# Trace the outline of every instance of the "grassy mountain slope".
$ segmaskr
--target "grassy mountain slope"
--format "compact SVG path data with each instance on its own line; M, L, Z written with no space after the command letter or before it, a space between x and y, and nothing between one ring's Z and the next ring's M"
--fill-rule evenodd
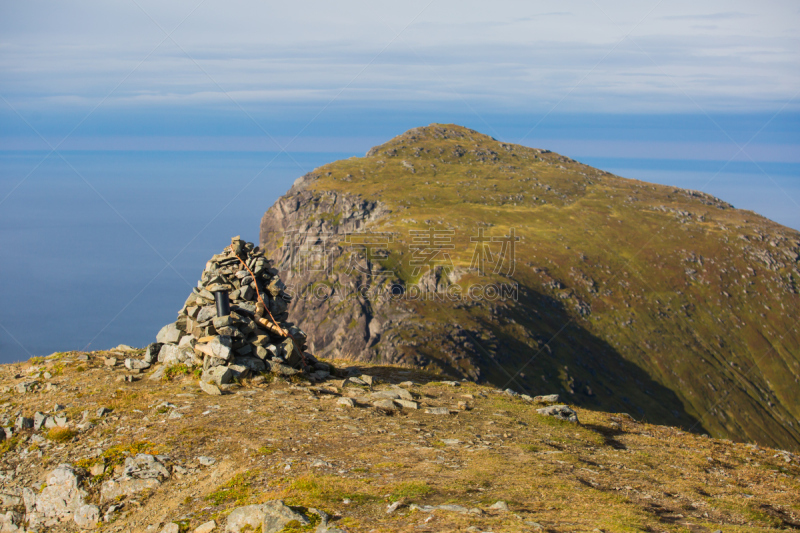
M701 193L621 178L547 151L501 143L477 132L453 125L433 125L409 131L370 151L366 157L338 161L319 168L302 179L263 216L261 241L273 253L286 256L284 231L335 235L330 271L305 272L288 279L296 291L326 283L334 297L323 301L297 296L290 312L316 343L315 351L330 356L421 365L531 393L562 392L576 405L624 412L656 422L708 431L711 435L796 449L800 448L800 336L797 331L800 233ZM366 296L355 302L335 299L347 287L427 284L440 292L453 283L465 289L471 284L488 280L519 284L519 301L379 302ZM512 228L521 239L517 244L515 272L483 275L471 268L475 245L470 240L482 227L488 236L509 235ZM410 230L452 229L454 277L435 269L415 273L409 262L415 258ZM354 240L345 233L366 230L393 234L387 257L371 257L368 276L348 271Z
M340 407L341 397L365 399L371 391L334 380L316 385L263 376L247 378L221 396L210 396L200 391L196 377L176 370L161 380L150 379L156 369L133 375L120 364L109 366L106 358L122 355L114 352L67 353L19 364L0 365L0 416L6 421L40 412L52 415L55 403L68 426L51 430L23 429L0 443L0 518L22 526L26 510L20 494L43 494L48 473L64 463L76 467L85 503L99 506L101 520L95 532L160 532L173 523L184 533L214 520L214 532L226 531L228 516L237 507L279 499L315 518L308 508L318 508L332 516L331 526L350 533L478 531L513 532L562 531L757 532L800 528L800 457L772 449L697 436L673 428L637 422L628 417L577 408L580 425L537 414L534 405L487 386L466 382L455 388L434 375L417 369L359 364L356 370L375 376L375 391L403 382L421 406L453 407L450 415L427 414L421 409L385 414L360 401L358 407ZM102 491L111 481L124 478L126 461L139 453L156 456L165 470L146 487L104 501ZM52 527L40 527L37 531L82 531L67 514ZM323 531L317 522L304 527L288 527L283 531ZM452 505L474 511L467 513L424 506ZM15 392L18 385L35 381L26 393ZM507 502L508 510L491 507L498 501ZM398 502L397 510L388 514L388 505Z

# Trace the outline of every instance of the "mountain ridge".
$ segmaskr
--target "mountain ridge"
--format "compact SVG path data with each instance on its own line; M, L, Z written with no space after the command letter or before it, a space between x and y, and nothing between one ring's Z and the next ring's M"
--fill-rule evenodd
M285 279L298 295L289 308L322 356L440 368L454 375L528 391L547 385L580 406L619 411L720 436L798 449L800 408L795 393L800 374L800 345L794 319L800 306L797 290L800 233L704 193L621 178L549 151L509 144L456 125L434 125L414 129L370 150L366 156L329 163L301 178L261 219L261 243L288 268ZM435 294L480 282L518 284L518 301L492 302L426 302L371 297L335 298L367 288L386 295L394 288L422 287ZM515 270L477 275L471 244L481 228L493 237L518 235ZM415 269L408 264L420 255L410 231L451 230L452 262ZM324 247L327 267L316 271L298 269L289 250L306 251ZM366 231L393 235L380 256L364 257L376 250L353 241L355 233ZM312 288L329 297L308 298ZM363 268L346 270L353 258ZM296 241L287 247L286 234Z

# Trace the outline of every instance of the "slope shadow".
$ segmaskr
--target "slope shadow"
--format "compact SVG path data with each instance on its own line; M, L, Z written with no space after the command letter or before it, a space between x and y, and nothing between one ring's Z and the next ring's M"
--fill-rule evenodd
M520 286L518 301L497 305L493 313L494 320L482 320L482 326L492 332L498 342L497 348L478 360L483 380L501 388L508 387L531 395L559 393L561 401L582 407L610 412L626 413L651 423L682 427L700 433L708 432L695 418L687 413L682 402L674 391L652 379L645 370L625 358L610 344L590 332L564 307L564 303L529 287ZM502 326L509 323L523 326L540 347L535 349L510 333Z

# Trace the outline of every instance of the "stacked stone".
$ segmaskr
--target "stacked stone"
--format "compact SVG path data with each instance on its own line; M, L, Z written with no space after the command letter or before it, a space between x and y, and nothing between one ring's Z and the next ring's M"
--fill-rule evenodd
M288 320L287 306L291 299L271 262L259 248L237 236L232 239L232 245L207 262L200 281L179 312L176 322L163 327L157 336L157 342L147 346L142 364L163 363L164 367L177 364L203 368L202 384L222 385L251 374L269 371L289 376L304 371L311 379L322 380L328 376L330 369L327 364L316 361L312 355L306 352L306 334ZM218 316L213 292L228 291L230 301L230 315Z

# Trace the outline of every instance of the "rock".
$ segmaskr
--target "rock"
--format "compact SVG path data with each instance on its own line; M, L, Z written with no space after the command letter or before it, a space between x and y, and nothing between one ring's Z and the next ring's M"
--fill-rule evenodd
M37 431L41 430L44 426L47 418L47 416L40 412L35 412L33 419L33 430Z
M160 533L180 533L180 528L179 524L172 522L171 523L167 523L162 529Z
M542 415L551 416L561 420L577 423L578 421L577 413L565 405L555 405L538 409L537 412Z
M201 379L201 381L219 386L220 385L230 383L234 376L233 372L230 368L223 366L215 366L203 372Z
M557 403L559 400L559 394L552 394L550 395L545 395L535 396L533 399L534 402L539 403Z
M101 407L97 409L96 413L96 417L101 418L107 414L111 413L111 410L105 407Z
M204 392L210 395L218 396L222 395L221 389L217 386L211 383L206 383L202 379L198 382L201 389Z
M143 360L148 363L152 364L157 360L159 352L162 346L161 343L150 343L145 349Z
M378 391L371 394L370 397L373 399L400 399L401 397L398 391L390 390L384 390L382 391Z
M24 518L20 514L13 511L9 511L3 514L0 514L0 532L17 533L15 532L24 533L24 528L19 526Z
M489 509L507 512L509 511L509 507L505 501L497 501L497 502L490 506Z
M98 476L102 475L105 471L105 465L102 463L96 463L89 468L89 471L90 475L94 476Z
M216 459L210 457L204 456L197 456L196 459L198 463L204 466L210 466L216 463Z
M454 387L457 387L461 385L460 382L454 381L443 381L440 383Z
M100 521L100 510L96 505L86 504L78 508L74 515L74 521L81 529L91 529L96 527Z
M534 400L534 398L526 394L520 394L520 398L528 402L533 402Z
M133 457L127 457L124 464L124 476L140 479L164 479L169 477L169 471L157 458L149 454L138 454Z
M25 429L29 429L33 428L34 420L23 416L19 416L15 422L15 429L18 431Z
M113 357L106 357L108 358L104 358L104 365L110 367L115 367L118 361L117 358Z
M419 407L417 402L403 399L396 399L398 400L394 400L394 402L407 409L418 409Z
M166 344L170 343L177 344L182 336L182 332L178 329L175 323L171 323L163 327L159 332L156 337L157 343Z
M342 397L337 400L337 405L340 405L346 407L355 407L355 403L353 399L345 397Z
M257 532L262 525L265 513L261 505L250 505L236 508L228 516L224 532L227 533L240 533L243 531L248 531Z
M393 400L389 399L380 399L373 402L372 404L376 409L388 412L398 411L398 407Z
M504 394L513 397L520 395L518 393L509 388L505 389Z
M202 524L194 529L194 533L209 533L215 529L216 529L216 521L212 520Z
M250 369L242 365L230 364L226 368L233 374L231 379L235 379L240 380L246 378L250 373Z
M310 522L306 517L287 506L280 500L273 500L265 503L261 506L265 514L262 523L262 533L276 533L282 530L285 526L291 522L296 521L302 526L308 525Z
M178 345L168 344L164 344L159 352L157 359L159 363L163 363L166 367L180 362L180 359L178 355L179 349Z
M362 375L358 377L367 385L371 387L373 386L375 380L374 380L373 376L367 375L362 374Z
M231 360L233 356L232 347L232 341L230 336L220 335L222 336L217 336L209 343L209 347L213 356L226 362Z
M255 374L261 373L266 371L267 366L263 360L256 357L236 357L234 360L234 364L247 368L251 372Z
M120 497L133 495L142 492L155 489L160 485L160 481L154 478L142 479L120 478L121 479L110 480L102 484L100 492L101 502L105 502L112 501Z
M430 407L425 409L425 413L437 415L448 415L450 414L450 410L448 408L444 407Z
M60 521L71 519L74 515L84 504L84 498L87 493L80 489L79 478L71 465L60 465L47 476L45 488L35 498L35 511L45 519L54 519Z
M463 506L452 504L429 506L412 504L408 507L412 510L417 510L429 513L435 510L442 510L464 514L469 514L471 510Z
M145 361L137 359L130 358L126 358L124 362L124 366L130 370L141 370L149 368L151 364Z

